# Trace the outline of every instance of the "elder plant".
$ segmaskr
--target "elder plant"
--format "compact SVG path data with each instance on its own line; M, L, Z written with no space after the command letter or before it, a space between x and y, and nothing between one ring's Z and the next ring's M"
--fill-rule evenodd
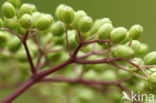
M1 87L17 87L17 89L7 97L3 99L0 103L10 103L28 89L34 85L43 82L40 86L48 89L45 94L51 96L53 86L48 86L47 82L53 82L51 83L62 82L66 84L57 84L55 87L64 88L64 90L68 90L76 85L78 90L74 96L74 97L69 98L71 103L92 103L95 96L92 90L85 87L88 87L105 94L103 98L111 97L111 101L121 101L121 95L122 91L126 91L129 94L131 90L150 93L154 90L156 79L156 51L151 52L146 54L143 59L141 57L148 51L148 46L138 40L143 32L142 26L137 24L132 26L128 31L125 27L114 27L111 20L108 18L102 18L94 21L85 11L81 10L76 11L71 7L61 3L56 9L55 18L50 14L37 11L36 5L25 3L21 5L19 0L9 0L2 4L2 10L3 18L0 19L0 60L1 68L0 73ZM111 95L109 91L113 91L115 89L118 94ZM37 87L38 89L32 91L41 91L39 87ZM86 85L84 87L78 85L80 84ZM47 98L53 101L53 98ZM72 101L71 98L76 98Z

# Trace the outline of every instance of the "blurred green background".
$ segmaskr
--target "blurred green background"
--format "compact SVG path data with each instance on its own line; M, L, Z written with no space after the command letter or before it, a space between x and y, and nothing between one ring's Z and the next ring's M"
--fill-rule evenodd
M156 45L155 47L156 41L156 0L22 0L22 2L31 3L35 4L37 7L39 11L53 14L54 16L55 9L60 3L64 3L71 6L76 10L85 10L89 16L93 17L94 20L99 18L108 17L112 20L114 26L126 26L124 27L129 28L134 24L141 24L144 28L144 33L141 38L141 42L144 42L148 44L150 49L150 51L155 50L156 50ZM32 98L29 95L29 93L27 93L23 95L14 102L12 103L22 103L20 102L27 103L38 103L40 102L32 99L23 99L26 97ZM11 92L9 89L7 93L5 90L0 90L0 99L4 98L5 96ZM4 1L6 0L0 0L0 6Z

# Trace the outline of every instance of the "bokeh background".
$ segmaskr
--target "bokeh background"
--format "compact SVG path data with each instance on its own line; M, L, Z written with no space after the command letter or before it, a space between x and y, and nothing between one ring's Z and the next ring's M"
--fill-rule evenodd
M36 5L39 11L44 12L50 13L54 15L55 9L60 3L64 3L71 6L76 10L85 10L89 16L91 16L94 20L99 18L108 17L112 20L114 26L126 26L124 27L129 28L134 24L141 24L144 28L144 33L141 38L141 42L144 42L148 44L150 49L148 50L151 51L156 50L156 0L22 0L22 2L32 3ZM14 102L12 103L41 103L35 99L31 97L31 95L27 92L21 96ZM0 99L3 98L7 95L14 90L8 90L2 89L4 90L0 90ZM6 0L0 0L0 6L4 1ZM1 15L1 11L0 13Z

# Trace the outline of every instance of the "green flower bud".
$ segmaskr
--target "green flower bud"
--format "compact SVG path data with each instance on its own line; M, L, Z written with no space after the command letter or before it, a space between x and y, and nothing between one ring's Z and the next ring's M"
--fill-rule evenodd
M146 65L156 65L156 51L154 51L149 53L144 57L144 61Z
M47 56L48 60L51 61L55 60L56 61L60 59L61 55L61 53L60 52L56 52L54 53L49 53Z
M150 81L154 83L156 83L156 72L155 72L151 74L149 78Z
M87 16L88 15L84 12L86 11L80 10L76 12L75 15L74 20L72 24L73 26L77 27L77 25L80 19L83 17Z
M50 22L51 25L52 23L54 20L54 19L51 14L45 14L43 15L47 16Z
M3 25L3 21L0 17L0 29Z
M28 14L24 14L20 19L20 23L22 27L26 28L26 29L31 27L32 25L32 16Z
M56 10L55 14L56 18L61 20L60 16L60 12L63 8L63 7L67 5L63 4L60 4L56 9Z
M140 55L141 55L147 52L148 50L148 45L144 44L141 44L139 49L137 53L135 54Z
M19 15L22 16L25 14L30 14L30 15L34 12L36 12L36 8L35 5L31 4L24 4L20 7L19 11Z
M143 33L143 29L141 25L134 25L130 28L129 33L129 37L134 40L138 39L141 35Z
M133 57L134 53L133 49L131 47L124 45L118 45L117 47L113 48L112 53L113 56L116 57L128 58Z
M8 38L5 32L0 32L0 47L4 47L6 45Z
M52 22L52 20L49 16L43 15L44 16L40 17L36 23L36 26L38 30L45 30L49 28Z
M52 42L54 42L55 45L63 45L65 41L65 34L61 36L57 36L53 37Z
M71 7L67 6L65 6L61 9L60 14L60 20L67 24L69 24L73 22L74 18L75 14L74 16L74 11Z
M124 44L130 41L129 34L129 32L126 37L123 41L120 42L120 44Z
M4 17L4 26L11 29L15 29L18 25L17 21L16 23L16 18L15 17L13 18L8 18Z
M9 50L12 52L16 52L18 49L19 51L19 49L21 46L21 42L17 37L13 37L12 39L8 41L8 45L7 45Z
M70 47L72 50L76 48L78 43L77 42L75 39L76 38L75 31L76 30L69 30L68 33L69 36L68 37ZM65 44L66 46L66 41Z
M24 28L19 24L17 30L18 34L23 35L24 36L26 32L26 29Z
M116 75L115 71L111 70L106 70L108 71L104 71L100 76L100 79L103 80L113 81L117 79L117 75Z
M4 16L8 18L12 18L16 15L16 11L14 7L11 3L7 2L5 2L2 6L2 12Z
M114 43L119 43L125 39L127 35L127 30L123 27L119 27L114 29L113 29L112 33L111 31L110 40Z
M131 46L135 53L136 54L139 52L141 44L139 41L135 40L133 40ZM127 45L129 44L128 42Z
M118 72L118 76L121 78L128 78L130 75L131 77L130 72L120 69Z
M64 31L63 23L60 21L55 22L51 27L51 30L54 36L59 36L63 35Z
M90 70L84 74L83 77L86 79L95 79L97 76L95 71L94 70Z
M15 56L17 59L18 60L21 62L27 62L28 61L26 53L24 49L21 49L17 51L15 55Z
M88 16L84 16L86 17L81 18L78 23L78 28L81 32L85 33L89 31L92 25L93 20L92 19L92 18Z
M100 39L108 39L108 35L110 34L113 29L113 28L112 24L105 23L107 24L103 24L98 31L97 34L98 35Z
M42 14L38 12L34 12L32 15L32 24L34 28L36 25L36 23L41 16L42 16Z
M10 2L13 6L17 8L18 7L20 6L21 2L20 0L8 0L8 2Z
M112 23L110 19L108 18L102 18L104 19L99 19L95 21L91 29L91 34L95 34L99 29L102 25L107 23L110 24Z
M90 37L90 32L85 32L87 33L81 33L81 36L83 40L88 39L86 38ZM75 31L76 37L76 41L79 42L79 37L77 31Z

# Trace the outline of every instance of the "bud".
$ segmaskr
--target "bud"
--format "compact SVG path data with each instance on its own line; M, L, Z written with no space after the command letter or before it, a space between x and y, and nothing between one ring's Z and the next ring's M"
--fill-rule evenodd
M56 22L52 25L51 30L54 36L59 36L63 35L64 31L63 25L61 21L58 21Z
M8 18L12 18L16 15L16 11L14 7L11 3L7 2L5 2L2 6L2 12L4 16Z
M135 53L136 55L138 53L140 48L141 44L139 41L135 40L133 40L131 46ZM127 45L129 44L128 42Z
M113 48L112 53L113 56L115 57L128 58L133 57L134 53L133 49L131 47L124 45L118 45L117 47Z
M99 29L102 25L107 23L110 24L112 23L110 19L108 18L102 18L104 19L99 19L95 21L91 29L91 34L95 34Z
M97 34L98 35L100 39L107 39L109 34L110 34L113 29L113 28L112 24L105 23L107 24L103 24L98 31Z
M149 53L144 57L144 61L146 65L156 65L156 51L154 51Z
M147 52L148 50L148 45L144 44L141 44L139 49L137 53L137 55L141 55Z
M26 28L26 29L31 27L32 25L32 16L28 14L24 14L20 19L20 23L22 27Z
M130 41L129 34L130 33L128 33L124 40L120 42L120 44L124 44Z
M32 15L32 24L34 28L36 25L36 23L41 16L42 16L42 14L38 12L34 12Z
M74 19L74 11L71 7L67 6L64 6L60 11L60 20L67 24L70 24Z
M17 51L15 55L15 57L16 57L18 61L23 62L27 62L28 61L26 53L24 49L21 49Z
M8 2L10 2L13 6L17 8L18 7L20 6L21 1L19 0L8 0Z
M130 28L129 33L129 37L134 40L139 39L139 38L142 34L143 33L143 29L141 25L134 25Z
M52 22L51 18L48 16L44 15L38 19L36 23L36 28L39 30L45 30L49 28Z
M12 39L8 41L8 45L7 45L9 50L12 52L16 52L18 49L19 51L19 49L21 46L21 42L17 37L13 37Z
M30 15L34 12L36 12L36 8L35 5L31 4L24 4L20 7L19 11L19 15L22 16L25 14L30 14Z
M110 40L114 43L119 43L125 39L127 35L127 30L123 27L119 27L114 29L113 29L112 33L111 31Z
M63 36L56 36L52 38L52 43L53 41L55 45L63 45L65 41L65 35L61 35Z
M77 42L75 39L76 37L75 30L69 30L68 33L69 36L68 37L70 48L73 50L76 48L78 43ZM66 41L65 44L66 46Z
M104 71L100 76L101 81L102 80L115 81L117 79L117 75L116 75L115 71L111 70L106 70L108 71Z
M72 24L73 26L77 27L77 25L79 21L82 17L86 16L88 15L84 12L86 11L80 10L76 12L75 15L74 20Z
M0 32L0 48L4 47L6 45L8 38L5 32Z
M3 25L3 22L1 18L0 19L0 29Z
M17 30L18 34L23 35L25 35L26 31L26 29L24 28L19 24L17 28Z
M56 18L61 20L60 16L60 12L63 8L63 7L67 5L63 4L60 4L56 9L56 10L55 14Z
M150 81L154 83L156 83L156 72L155 72L151 74L149 78Z
M93 20L92 19L92 18L88 16L84 16L86 17L81 18L78 23L78 29L82 32L84 33L88 32L92 25Z
M8 18L4 17L4 26L11 29L15 29L18 25L19 24L15 21L17 20L16 17L12 18Z

